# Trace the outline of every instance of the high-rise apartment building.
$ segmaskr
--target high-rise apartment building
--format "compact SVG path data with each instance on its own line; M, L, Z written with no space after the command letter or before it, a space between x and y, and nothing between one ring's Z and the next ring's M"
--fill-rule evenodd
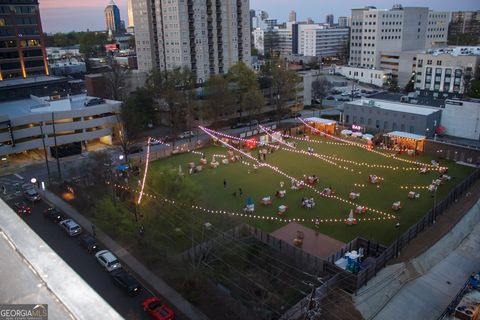
M343 17L343 16L338 18L338 26L341 27L350 27L350 17Z
M153 70L169 70L179 67L188 67L197 75L197 81L204 82L210 75L226 73L231 66L241 60L250 66L251 54L251 42L249 0L136 0L133 4L135 27L137 58L139 70L149 72Z
M475 11L466 11L452 12L451 23L450 21L448 39L450 45L464 45L458 42L462 40L460 36L462 34L467 34L471 37L473 37L474 43L470 44L476 45L480 45L480 10Z
M296 11L292 10L289 12L288 21L289 22L296 22L297 18L297 16Z
M109 31L113 33L118 33L122 31L121 20L120 15L120 11L118 7L114 2L115 1L111 0L109 4L106 7L104 11L105 17L106 27L107 31Z
M127 0L127 9L128 23L128 27L130 28L134 28L133 8L132 1L134 0Z
M38 0L2 0L0 3L0 81L11 78L20 77L26 78L35 74L49 74L45 50Z
M325 20L326 24L329 24L327 25L332 26L334 23L334 15L332 14L328 14L327 16L326 14L326 18Z
M379 68L381 52L398 52L424 49L439 45L446 44L448 29L448 24L450 17L449 13L429 11L428 7L404 7L397 5L390 10L378 9L374 7L369 7L358 9L352 9L350 45L350 64L356 66Z

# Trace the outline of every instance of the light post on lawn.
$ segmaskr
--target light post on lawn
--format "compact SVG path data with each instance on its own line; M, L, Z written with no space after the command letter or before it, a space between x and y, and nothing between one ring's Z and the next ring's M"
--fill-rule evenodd
M436 222L436 206L437 192L437 188L435 188L433 196L433 224L437 223Z

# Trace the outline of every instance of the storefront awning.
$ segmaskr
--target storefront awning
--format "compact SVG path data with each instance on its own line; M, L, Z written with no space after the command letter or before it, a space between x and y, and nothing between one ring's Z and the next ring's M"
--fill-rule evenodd
M419 135L411 133L399 131L392 131L394 132L387 133L386 136L393 137L404 138L416 140L422 140L426 139L426 137L422 135Z

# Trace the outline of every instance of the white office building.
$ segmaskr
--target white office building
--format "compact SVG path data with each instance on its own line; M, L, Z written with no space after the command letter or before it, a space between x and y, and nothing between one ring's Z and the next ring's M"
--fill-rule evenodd
M426 7L404 7L397 5L388 10L372 7L367 7L359 9L352 9L350 44L350 65L374 68L380 68L381 56L382 52L400 52L405 51L420 50L446 44L450 14L447 12L439 12L431 11Z
M298 54L306 56L329 57L340 55L348 49L349 28L326 28L325 26L317 24L298 24Z
M133 4L138 67L139 71L164 70L170 70L179 67L187 67L196 73L198 82L205 81L210 75L227 73L230 67L239 61L244 61L249 67L251 58L250 15L249 0L187 0L160 0L156 1L144 0L135 0Z
M351 19L350 17L342 16L338 18L338 26L342 28L346 27L350 27L350 23Z

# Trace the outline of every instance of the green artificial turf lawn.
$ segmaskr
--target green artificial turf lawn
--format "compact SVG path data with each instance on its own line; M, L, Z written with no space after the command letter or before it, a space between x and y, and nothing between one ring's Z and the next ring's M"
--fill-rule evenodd
M400 222L400 228L395 228L397 219L384 220L382 215L369 211L358 218L383 218L379 221L361 221L356 225L347 225L342 222L329 222L320 224L320 232L347 243L358 235L387 245L422 217L433 206L434 198L426 189L413 189L412 186L427 186L441 174L437 171L430 171L426 174L420 174L418 166L374 153L355 146L335 143L329 138L313 137L321 143L297 141L297 150L305 150L309 147L313 147L315 153L372 165L399 166L398 170L379 168L369 168L335 160L342 168L308 155L279 150L267 155L266 162L278 167L282 171L299 179L306 175L316 175L321 181L313 187L321 191L326 187L331 186L337 196L347 200L351 191L360 193L360 198L352 201L356 204L362 205L396 215ZM183 173L201 188L201 206L211 209L242 213L242 209L247 203L247 198L251 196L255 205L254 215L278 218L277 207L282 204L289 206L284 218L289 219L306 219L302 223L313 229L311 219L316 217L323 219L347 219L349 213L355 206L333 199L323 197L306 188L296 191L290 189L291 180L263 166L255 173L252 167L241 163L221 164L216 170L206 166L201 173L188 175L188 162L198 163L201 156L190 153L183 153L151 163L149 177L153 177L166 169L178 170L181 164ZM446 196L451 189L473 171L472 167L463 166L447 160L441 160L440 165L449 167L448 175L454 178L439 187L437 193L437 203ZM285 225L285 222L273 221L245 216L244 221L266 231L271 232ZM213 154L226 154L228 148L213 146L201 150L210 163ZM316 203L314 208L308 209L301 207L301 199L305 196L314 198ZM414 157L401 156L405 159L430 163L433 157L423 155ZM285 183L286 197L281 199L275 198L275 192L280 189L280 181ZM383 178L378 187L369 183L367 178L370 174L379 176ZM265 196L270 196L273 202L272 206L262 206L259 201ZM410 190L420 192L420 199L408 199L407 195ZM395 212L391 208L394 201L402 201L403 208ZM418 167L415 170L405 171L401 167ZM239 197L239 188L243 189L243 198ZM257 150L253 149L251 154L257 158ZM222 186L225 178L227 182L227 187ZM250 159L244 159L250 163L255 163ZM407 190L400 187L408 186ZM232 195L236 191L236 197ZM221 162L221 158L216 159Z

